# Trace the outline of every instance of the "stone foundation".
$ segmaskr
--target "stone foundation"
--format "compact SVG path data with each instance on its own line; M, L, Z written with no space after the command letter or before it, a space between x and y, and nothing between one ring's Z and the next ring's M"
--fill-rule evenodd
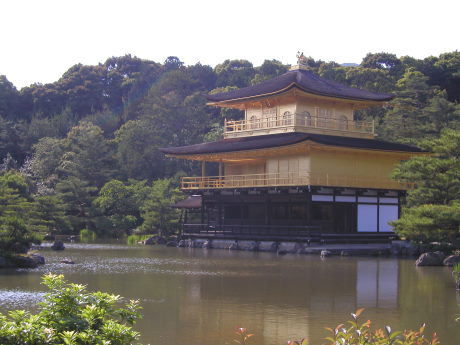
M266 252L276 252L278 249L278 244L277 242L269 241L262 241L260 242L258 247L259 251Z
M236 245L236 241L232 240L212 240L211 247L211 248L216 249L230 249L231 247Z
M230 240L224 239L214 239L198 238L194 239L180 240L178 247L213 249L238 250L245 251L274 252L280 255L289 254L310 254L321 255L321 251L327 251L328 256L380 256L393 254L394 255L411 255L414 247L402 241L391 244L339 244L329 245L325 244L321 245L310 245L306 242L270 241Z
M238 244L237 249L241 250L250 251L258 251L259 247L259 243L255 241L238 241Z

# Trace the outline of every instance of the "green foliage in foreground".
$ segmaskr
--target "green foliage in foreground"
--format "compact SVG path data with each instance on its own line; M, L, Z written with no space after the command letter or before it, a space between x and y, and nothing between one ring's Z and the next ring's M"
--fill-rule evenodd
M328 328L327 330L332 334L325 339L330 342L329 345L349 344L350 345L430 345L436 345L440 344L435 332L431 338L424 336L425 325L422 325L419 330L415 330L393 331L388 325L383 329L372 330L371 325L370 319L363 323L359 323L359 317L364 309L359 309L356 313L352 313L352 320L348 321L345 325L341 324L334 329Z
M50 274L43 277L43 283L49 290L39 307L39 311L36 315L23 310L10 311L7 316L0 313L0 344L8 345L120 345L137 344L138 332L133 331L131 327L140 316L138 301L132 301L120 307L120 296L113 295L101 292L88 293L85 286L66 282L63 276Z
M438 345L440 344L435 333L430 339L424 335L425 325L422 325L419 330L392 331L390 327L386 326L384 330L382 329L372 330L370 319L363 323L359 323L359 317L364 309L359 309L356 313L352 313L352 319L345 324L341 324L334 328L326 328L332 335L324 339L329 342L323 345ZM246 328L239 328L235 331L239 338L234 341L241 345L248 345L248 339L254 335L248 333ZM310 345L307 339L300 340L292 340L287 343L289 345Z

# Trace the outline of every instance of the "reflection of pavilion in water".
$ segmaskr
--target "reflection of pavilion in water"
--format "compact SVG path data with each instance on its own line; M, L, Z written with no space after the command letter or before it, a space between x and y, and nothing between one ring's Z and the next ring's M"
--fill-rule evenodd
M292 280L292 274L286 272L286 276L281 272L271 275L242 277L227 275L217 278L192 276L187 280L186 297L188 307L179 313L186 319L200 317L200 324L212 324L220 338L228 333L228 325L249 327L251 331L263 338L262 344L278 344L289 339L304 337L314 341L322 339L325 335L324 327L344 322L350 313L361 307L367 308L369 314L374 308L396 309L398 304L399 261L390 259L362 258L351 261L344 268L343 263L334 269L333 261L320 265L314 272L306 271L298 279ZM317 326L318 320L312 319L327 317L327 324ZM209 314L213 315L214 320L206 320ZM395 325L398 320L385 320Z
M357 261L357 268L356 293L357 306L367 308L375 307L380 308L396 308L398 305L398 261L394 260L384 261L368 260L370 261Z

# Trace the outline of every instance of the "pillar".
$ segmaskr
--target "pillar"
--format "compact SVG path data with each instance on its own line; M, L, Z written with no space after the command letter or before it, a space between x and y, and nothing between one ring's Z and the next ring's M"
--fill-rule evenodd
M202 177L205 177L206 175L206 161L203 160L201 165Z
M217 175L222 176L223 176L223 163L221 158L219 161L219 174Z

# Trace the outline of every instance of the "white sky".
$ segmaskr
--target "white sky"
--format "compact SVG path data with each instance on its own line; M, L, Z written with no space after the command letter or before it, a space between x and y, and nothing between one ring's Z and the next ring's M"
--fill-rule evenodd
M389 52L400 56L407 55L420 58L460 49L460 26L458 22L460 0L301 0L262 1L256 0L188 0L124 0L0 0L0 75L3 74L19 88L37 82L46 83L55 81L69 68L76 63L93 64L104 62L109 56L120 56L128 53L146 59L162 62L169 56L176 56L188 65L199 62L213 66L227 59L247 59L257 66L265 59L277 59L285 63L295 63L296 51L303 51L307 56L328 61L359 63L368 52Z

